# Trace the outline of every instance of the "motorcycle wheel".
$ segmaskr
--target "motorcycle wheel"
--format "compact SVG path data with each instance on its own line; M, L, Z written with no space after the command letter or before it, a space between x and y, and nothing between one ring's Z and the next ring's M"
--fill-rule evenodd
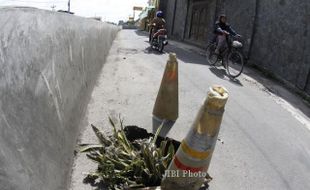
M152 40L153 28L151 28L149 34L149 42L153 41Z
M159 52L163 52L164 46L164 41L161 39L160 38L158 45L158 50Z
M155 38L152 38L150 44L151 49L156 50L157 48L155 44Z

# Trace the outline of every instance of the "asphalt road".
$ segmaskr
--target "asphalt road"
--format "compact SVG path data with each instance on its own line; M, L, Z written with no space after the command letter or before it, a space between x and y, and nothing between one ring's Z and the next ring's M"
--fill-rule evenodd
M85 143L94 141L94 136L89 127L90 122L109 132L110 129L107 118L109 114L116 115L120 113L125 120L125 124L142 126L150 131L152 130L152 110L159 87L169 52L175 52L179 60L179 95L180 107L179 118L168 134L170 137L180 140L184 138L194 119L207 93L209 87L214 84L219 84L224 86L229 90L230 96L227 104L221 129L209 172L214 179L211 183L210 190L226 190L230 189L239 190L310 190L310 111L305 102L276 83L264 78L254 70L246 69L244 74L234 81L229 79L222 68L214 68L207 65L204 57L198 54L202 50L176 42L171 42L166 48L162 55L150 50L144 33L131 30L124 30L119 33L113 45L106 63L92 95L92 99L88 107L88 112L84 123L85 129L81 135L81 142ZM81 184L83 177L81 173L89 170L93 165L82 155L78 155L73 170L72 190L91 189L91 186Z

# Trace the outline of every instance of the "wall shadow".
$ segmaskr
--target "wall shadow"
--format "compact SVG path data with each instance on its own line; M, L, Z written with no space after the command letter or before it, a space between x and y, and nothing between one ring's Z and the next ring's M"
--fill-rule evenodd
M211 72L219 78L220 78L224 80L226 80L238 86L243 86L243 85L239 79L237 78L233 78L228 75L227 74L226 69L225 69L222 67L220 67L210 66L209 69Z
M146 54L150 54L161 55L163 55L167 53L165 51L161 52L158 51L153 49L149 46L147 47L142 51Z
M308 117L310 117L310 103L299 96L297 91L293 88L269 75L253 66L248 64L246 64L244 69L243 74L249 76L259 83L263 85L269 93L272 93L281 98L285 100L293 106L297 108L304 114ZM198 64L203 65L210 66L204 56L201 55L197 52L189 50L186 50L181 47L168 44L165 48L164 53L168 53L172 52L177 54L178 59L187 64ZM227 76L225 69L222 67L210 67L209 69L214 75L223 80L226 80L238 86L243 86L243 81L247 81L242 76L238 78L234 79ZM149 33L142 31L136 31L137 35L145 36L147 37ZM155 53L153 54L162 55L158 52L151 51L149 48L146 48L145 53Z
M249 76L255 80L254 83L257 81L260 84L265 88L266 93L273 94L281 98L286 101L290 104L295 108L296 108L309 118L310 118L310 103L309 96L306 96L298 90L297 90L295 86L291 86L286 82L280 80L276 77L265 72L266 71L261 70L256 66L252 66L252 65L244 69L243 73ZM254 82L252 81L248 81L252 83Z

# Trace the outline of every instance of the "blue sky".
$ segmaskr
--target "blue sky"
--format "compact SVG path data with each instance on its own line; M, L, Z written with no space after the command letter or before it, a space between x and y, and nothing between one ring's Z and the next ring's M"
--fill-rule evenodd
M71 0L71 11L80 16L90 17L95 16L101 16L103 20L108 21L116 22L116 23L120 20L128 20L129 15L133 16L133 9L132 11L133 6L141 6L145 7L147 4L147 0ZM62 9L63 10L67 10L68 0L0 0L0 6L10 6L12 5L38 7L37 8L52 10L52 5L56 6L56 10ZM139 13L137 12L136 19Z

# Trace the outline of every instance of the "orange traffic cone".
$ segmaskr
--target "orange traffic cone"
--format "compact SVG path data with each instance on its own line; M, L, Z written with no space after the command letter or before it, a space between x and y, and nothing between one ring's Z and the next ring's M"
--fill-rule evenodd
M182 142L165 174L161 187L165 190L176 188L180 190L198 190L203 184L205 179L208 175L207 173L217 139L224 111L224 108L228 98L228 93L225 88L218 86L213 86L208 93L208 96L200 110L196 118L196 119L186 137Z
M176 56L173 52L169 54L169 59L166 66L164 74L162 79L161 84L156 100L153 110L153 116L161 120L175 121L178 117L178 64Z

